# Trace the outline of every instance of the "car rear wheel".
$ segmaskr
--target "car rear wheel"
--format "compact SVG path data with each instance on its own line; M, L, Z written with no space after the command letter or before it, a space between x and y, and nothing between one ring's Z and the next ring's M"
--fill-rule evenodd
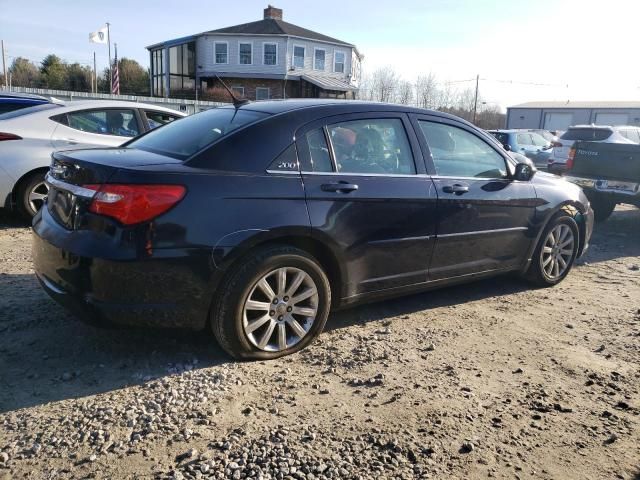
M566 277L573 266L579 247L579 229L574 219L566 215L561 214L553 218L545 229L536 248L531 264L526 274L527 278L535 284L543 287L556 285Z
M274 246L256 251L230 273L216 298L212 312L211 325L215 336L222 348L233 357L240 359L270 359L296 352L307 346L323 330L330 309L331 295L328 278L317 261L307 253L296 248L284 246Z
M43 206L48 194L49 188L45 181L45 172L35 172L27 177L22 183L17 193L17 205L19 213L26 219L30 220Z

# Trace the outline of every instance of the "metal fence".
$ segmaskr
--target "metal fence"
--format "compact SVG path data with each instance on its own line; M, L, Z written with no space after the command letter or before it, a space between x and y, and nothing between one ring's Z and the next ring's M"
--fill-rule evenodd
M47 97L52 97L64 101L112 100L139 102L170 108L190 114L220 106L227 105L227 103L184 99L141 96L129 95L116 95L100 93L76 92L70 91L22 87L12 87L8 89L0 89L0 93L8 91L14 93L25 93L41 95Z

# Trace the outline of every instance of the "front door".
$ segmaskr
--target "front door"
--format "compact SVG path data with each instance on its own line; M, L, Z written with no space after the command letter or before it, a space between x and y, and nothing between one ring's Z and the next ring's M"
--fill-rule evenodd
M438 219L437 238L429 273L430 281L514 267L522 264L533 239L531 227L534 220L536 201L535 189L531 183L512 180L509 175L514 165L500 153L500 147L495 145L461 122L437 117L424 116L413 118L423 145L429 152L428 168L434 170L433 180L438 194Z
M313 232L336 251L347 277L341 293L344 298L426 282L428 266L433 247L436 224L436 195L433 183L427 175L417 138L405 114L384 112L377 114L351 114L332 117L305 127L297 135L302 174Z

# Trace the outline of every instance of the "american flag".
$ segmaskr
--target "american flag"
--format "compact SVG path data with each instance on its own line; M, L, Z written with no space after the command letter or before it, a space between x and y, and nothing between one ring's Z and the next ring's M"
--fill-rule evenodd
M112 82L112 86L111 93L113 94L120 95L119 74L117 54L117 49L115 53L115 58L113 67Z

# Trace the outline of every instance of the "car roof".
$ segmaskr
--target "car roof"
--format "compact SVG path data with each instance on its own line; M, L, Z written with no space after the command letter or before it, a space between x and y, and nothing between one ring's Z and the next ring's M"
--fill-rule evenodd
M0 99L4 98L13 99L27 99L45 101L49 103L50 99L40 95L16 92L0 91Z
M379 102L352 100L320 99L288 99L286 100L271 100L251 102L245 104L237 108L275 115L302 109L309 109L326 110L327 115L350 113L383 112L393 112L426 114L454 120L472 125L461 118L447 113L402 105ZM231 104L220 108L234 108Z

